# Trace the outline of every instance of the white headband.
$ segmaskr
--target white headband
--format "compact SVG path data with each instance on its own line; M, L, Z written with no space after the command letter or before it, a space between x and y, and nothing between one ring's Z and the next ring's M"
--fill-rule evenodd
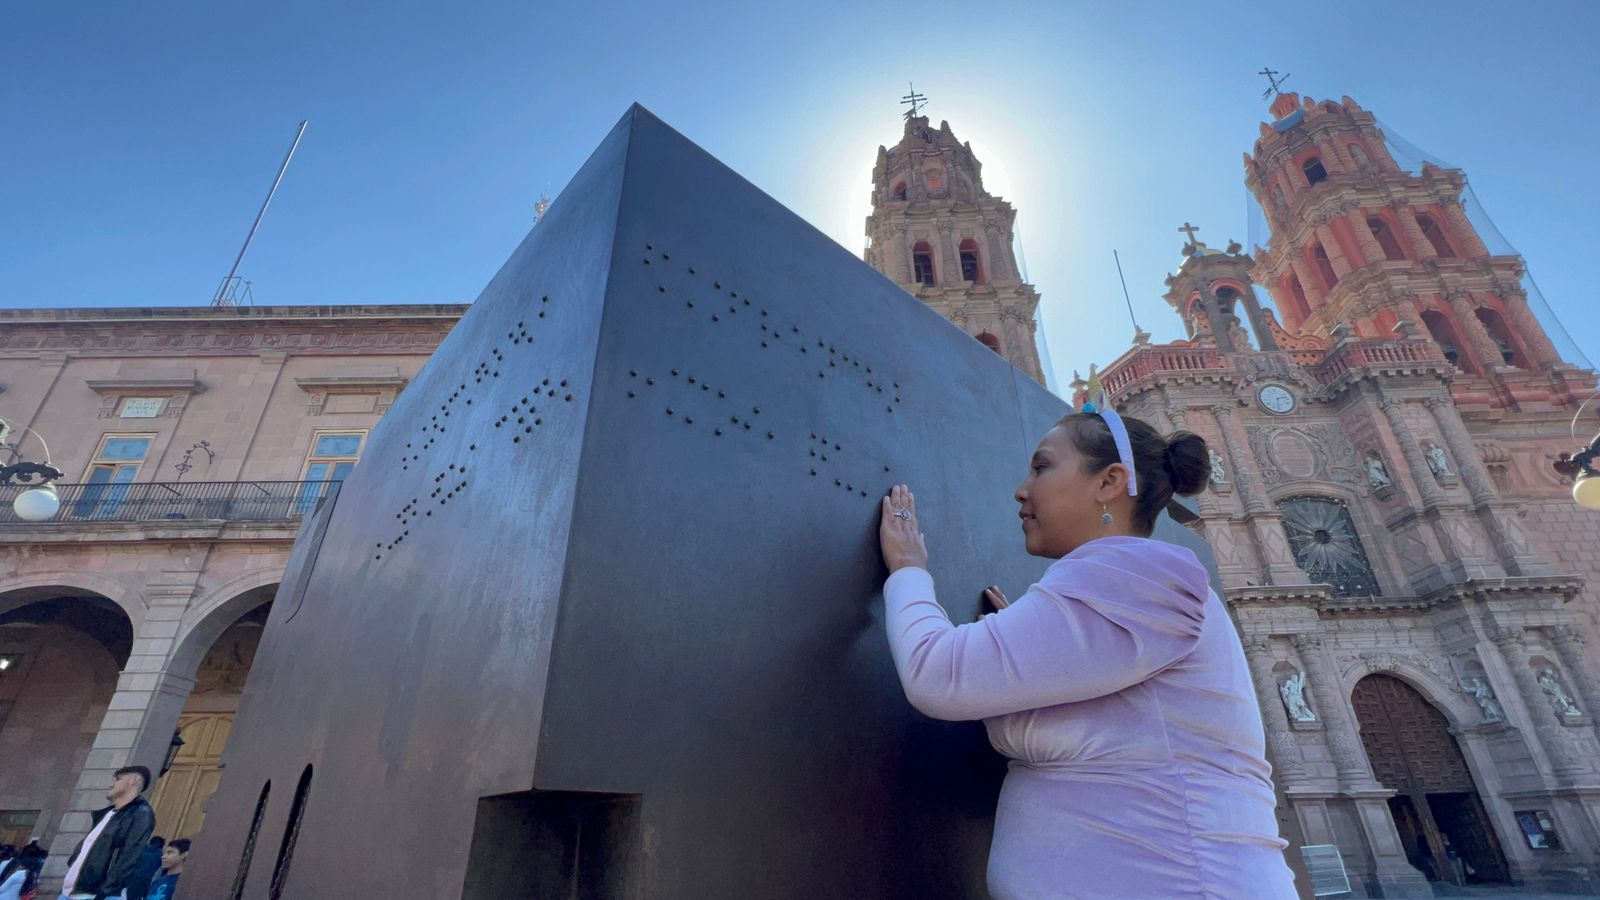
M1108 405L1103 409L1099 409L1092 403L1084 403L1083 412L1099 416L1106 424L1113 438L1120 460L1128 470L1128 495L1137 496L1137 476L1127 429L1118 413Z

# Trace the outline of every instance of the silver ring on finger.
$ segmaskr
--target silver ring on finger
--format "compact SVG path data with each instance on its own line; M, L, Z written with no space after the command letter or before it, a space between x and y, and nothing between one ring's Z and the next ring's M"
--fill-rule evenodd
M894 516L903 520L909 520L911 517L909 510L903 508L895 511Z

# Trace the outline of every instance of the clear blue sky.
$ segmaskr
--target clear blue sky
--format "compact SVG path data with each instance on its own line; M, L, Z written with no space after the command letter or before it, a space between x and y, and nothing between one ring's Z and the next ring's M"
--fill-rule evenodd
M1600 236L1599 125L1589 108L1600 89L1599 32L1591 3L1346 3L1260 5L1075 3L980 3L634 4L336 2L10 2L0 9L0 306L204 305L228 268L299 119L312 124L243 269L259 305L470 301L528 229L539 192L561 187L630 102L637 100L858 254L875 150L900 136L898 99L911 79L982 159L989 188L1014 202L1059 379L1124 350L1130 330L1110 253L1119 248L1139 320L1161 340L1181 336L1179 323L1160 298L1164 276L1179 262L1177 225L1193 220L1214 245L1249 235L1240 160L1266 116L1262 65L1293 73L1288 86L1319 98L1351 95L1412 143L1465 169L1498 226L1527 259L1546 297L1590 357L1600 355L1593 264Z

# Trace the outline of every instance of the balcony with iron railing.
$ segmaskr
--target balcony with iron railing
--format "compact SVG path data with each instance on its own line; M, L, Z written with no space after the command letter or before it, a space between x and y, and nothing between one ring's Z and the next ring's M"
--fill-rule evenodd
M53 484L61 503L57 514L43 522L27 522L14 513L13 502L17 495L38 485L9 485L0 487L0 525L49 526L72 524L191 521L200 522L292 523L314 508L320 499L337 495L341 481L283 481L179 482L174 481L119 484Z
M1115 398L1132 383L1147 376L1159 373L1219 374L1230 371L1232 367L1216 347L1177 347L1143 346L1134 349L1110 365L1101 375L1101 383L1108 396Z
M1325 387L1351 374L1372 371L1387 374L1433 370L1443 373L1454 373L1454 367L1447 361L1436 343L1424 340L1368 340L1364 341L1349 341L1335 347L1313 371L1315 379Z

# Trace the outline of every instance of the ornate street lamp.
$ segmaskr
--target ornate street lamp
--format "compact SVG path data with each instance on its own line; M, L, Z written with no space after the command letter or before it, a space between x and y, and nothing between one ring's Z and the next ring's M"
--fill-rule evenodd
M52 483L64 474L50 464L48 446L40 434L25 426L21 426L23 432L33 434L44 450L45 460L42 464L26 460L19 461L21 439L13 443L10 439L14 426L0 418L0 449L9 450L11 462L0 467L0 486L22 485L30 486L14 499L13 508L17 516L25 521L38 522L52 518L60 508L60 500Z
M171 768L180 750L186 743L182 737L180 731L175 730L167 749L166 755L158 777L164 776Z
M1572 454L1562 453L1553 464L1554 469L1563 476L1575 479L1572 492L1575 502L1586 509L1600 510L1600 474L1594 467L1595 460L1600 457L1600 433L1586 447Z

